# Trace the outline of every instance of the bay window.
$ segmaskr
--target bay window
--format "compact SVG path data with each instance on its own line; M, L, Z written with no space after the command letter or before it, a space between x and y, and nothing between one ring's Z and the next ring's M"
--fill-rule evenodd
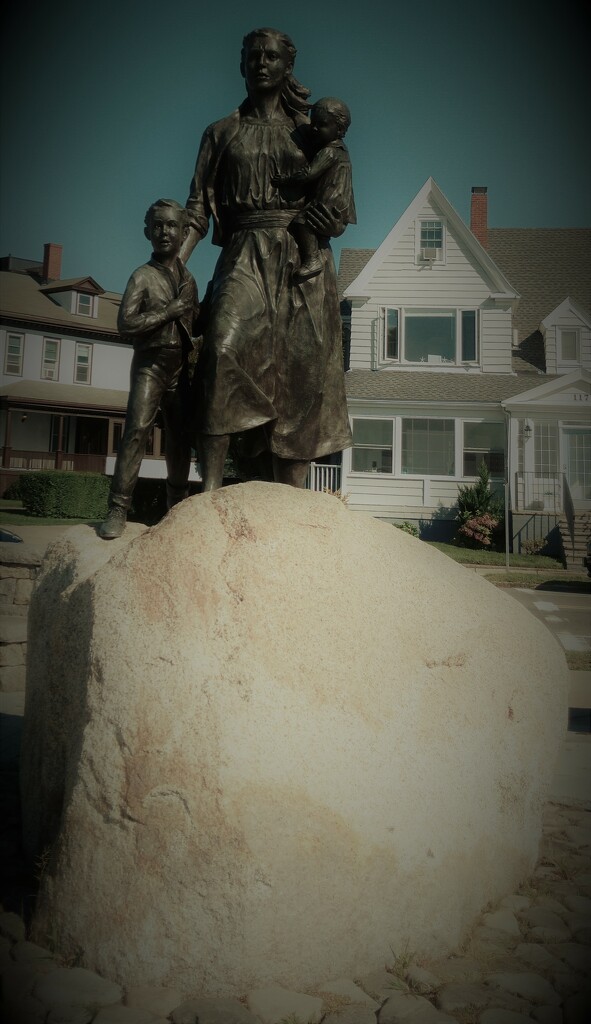
M416 309L383 307L381 311L382 338L381 355L383 362L417 363L435 365L474 363L478 362L478 318L476 309Z

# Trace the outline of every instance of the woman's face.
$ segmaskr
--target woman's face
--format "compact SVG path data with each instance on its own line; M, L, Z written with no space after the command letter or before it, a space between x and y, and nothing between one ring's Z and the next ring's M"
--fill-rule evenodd
M269 35L255 37L246 53L241 70L245 78L248 90L256 92L272 92L280 90L287 75L291 73L293 65L289 52L278 37Z

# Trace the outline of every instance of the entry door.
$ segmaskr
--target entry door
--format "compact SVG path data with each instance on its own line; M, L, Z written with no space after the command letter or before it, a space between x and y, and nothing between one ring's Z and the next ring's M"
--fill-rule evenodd
M591 431L586 428L564 428L565 460L565 470L572 498L577 504L591 504Z

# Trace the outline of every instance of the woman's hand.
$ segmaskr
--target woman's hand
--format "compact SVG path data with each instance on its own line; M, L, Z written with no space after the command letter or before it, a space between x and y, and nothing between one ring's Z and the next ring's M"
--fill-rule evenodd
M309 226L319 235L329 237L338 237L343 233L346 227L338 213L334 207L330 209L322 203L310 207L306 212L306 220Z

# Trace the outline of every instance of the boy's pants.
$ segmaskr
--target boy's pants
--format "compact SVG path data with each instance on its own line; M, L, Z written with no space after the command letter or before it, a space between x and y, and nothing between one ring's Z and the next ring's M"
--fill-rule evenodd
M150 434L159 408L162 412L166 434L167 491L170 505L186 495L191 461L191 447L189 438L184 430L184 420L179 385L184 356L180 347L166 349L155 349L135 353L132 360L130 389L123 436L117 458L108 503L128 511Z

